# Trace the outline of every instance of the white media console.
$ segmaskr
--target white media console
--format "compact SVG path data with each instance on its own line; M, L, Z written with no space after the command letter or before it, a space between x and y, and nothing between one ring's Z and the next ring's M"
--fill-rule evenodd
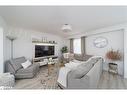
M41 66L49 64L53 64L58 63L59 59L58 61L58 56L47 56L43 57L33 58L33 62L34 64L39 63L40 65Z

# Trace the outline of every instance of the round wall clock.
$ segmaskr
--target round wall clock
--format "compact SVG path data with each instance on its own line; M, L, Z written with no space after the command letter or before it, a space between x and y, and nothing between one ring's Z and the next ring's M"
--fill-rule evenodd
M93 43L95 47L99 48L103 48L107 46L108 44L108 40L104 37L97 37L94 41Z

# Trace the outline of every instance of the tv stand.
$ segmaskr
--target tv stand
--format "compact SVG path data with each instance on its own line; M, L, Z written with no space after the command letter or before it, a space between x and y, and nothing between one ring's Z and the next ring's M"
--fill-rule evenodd
M57 59L58 61L58 56L46 56L44 57L33 58L33 62L34 64L39 63L40 65L41 66L49 64L43 60L46 59L52 58L54 62L54 64Z

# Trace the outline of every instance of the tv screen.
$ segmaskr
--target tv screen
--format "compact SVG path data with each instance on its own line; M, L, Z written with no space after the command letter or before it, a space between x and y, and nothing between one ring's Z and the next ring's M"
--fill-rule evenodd
M39 45L35 45L35 59L37 57L41 57L54 55L54 46L49 46Z

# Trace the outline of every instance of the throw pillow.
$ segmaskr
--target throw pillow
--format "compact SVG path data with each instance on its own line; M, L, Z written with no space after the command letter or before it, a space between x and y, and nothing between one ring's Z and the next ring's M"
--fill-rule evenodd
M83 57L83 61L87 61L88 59L92 57L92 55L84 55Z
M74 54L74 59L81 61L83 61L83 55L81 54Z
M21 64L24 69L28 68L32 63L28 60L26 62L22 63Z

